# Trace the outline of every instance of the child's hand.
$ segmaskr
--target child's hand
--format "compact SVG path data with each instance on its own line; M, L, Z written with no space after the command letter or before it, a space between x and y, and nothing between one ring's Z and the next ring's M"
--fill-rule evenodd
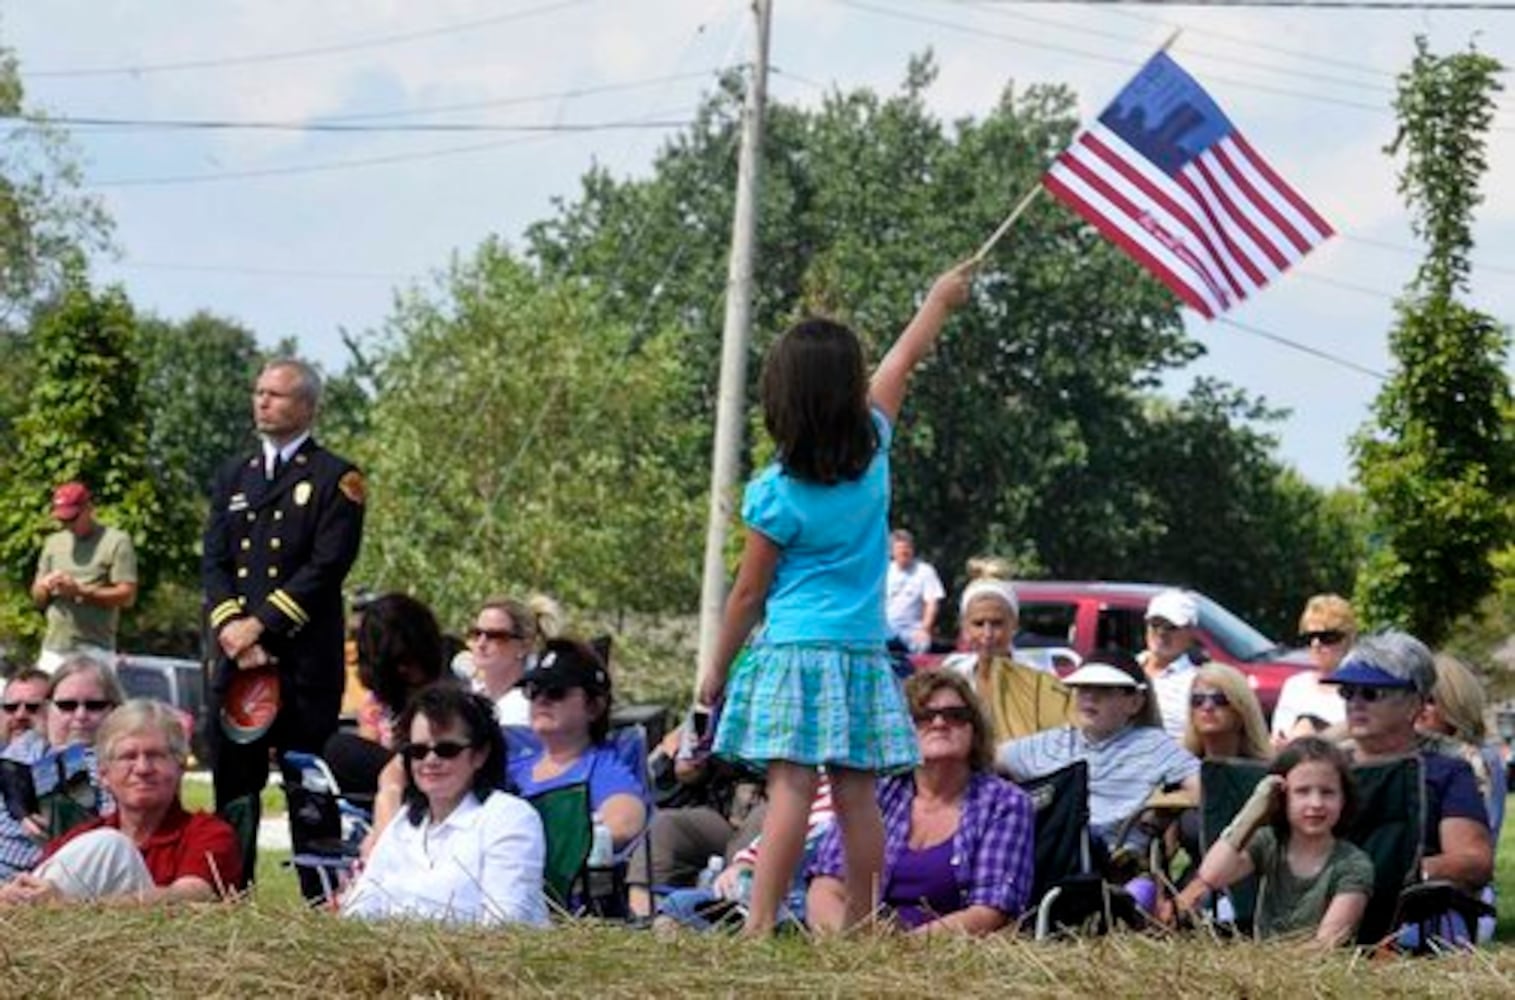
M928 294L928 300L935 302L951 310L955 310L967 302L970 296L973 276L977 266L975 261L970 260L959 263L936 279Z

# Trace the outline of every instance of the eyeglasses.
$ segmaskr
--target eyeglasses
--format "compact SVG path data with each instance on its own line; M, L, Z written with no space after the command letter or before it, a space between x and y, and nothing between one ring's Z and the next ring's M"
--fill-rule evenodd
M458 757L467 750L472 749L475 744L462 742L444 740L434 744L414 743L404 745L400 751L405 758L413 762L421 762L434 753L440 760L451 760Z
M15 714L23 709L34 714L40 712L47 703L44 701L17 701L13 702L4 702L0 707L7 714Z
M1231 703L1227 695L1222 692L1196 692L1190 694L1189 703L1192 709L1200 709L1207 705L1217 709L1229 707Z
M489 629L477 627L471 627L467 632L468 639L473 642L482 638L495 642L503 642L513 639L524 638L519 632L500 629Z
M111 757L111 762L129 769L134 766L140 764L156 767L166 766L169 762L176 759L172 753L159 750L149 750L145 751L129 751L116 754Z
M924 708L911 713L917 727L924 727L938 720L943 721L950 725L958 726L971 724L974 717L973 709L965 705Z
M1340 630L1315 630L1302 633L1299 638L1302 645L1308 646L1318 642L1323 645L1336 645L1345 640L1346 633Z
M1372 703L1404 689L1374 686L1363 686L1343 683L1338 685L1338 693L1343 701L1348 702L1355 700L1360 700L1366 703Z
M89 712L96 713L104 712L114 707L114 702L103 699L60 699L53 702L54 706L63 713L68 714L75 712L82 706Z

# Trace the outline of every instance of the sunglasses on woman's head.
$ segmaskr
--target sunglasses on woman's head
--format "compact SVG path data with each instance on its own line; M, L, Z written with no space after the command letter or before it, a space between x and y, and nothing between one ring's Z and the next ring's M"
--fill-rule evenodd
M404 757L413 762L419 762L434 754L441 760L452 760L473 747L472 743L443 740L434 744L416 743L408 744L402 747L401 752Z
M966 725L971 723L973 719L973 712L971 708L965 705L924 708L911 713L916 726L925 726L937 720L942 720L952 725Z
M97 713L106 711L114 707L114 703L110 700L100 699L60 699L53 702L54 706L63 713L67 714L75 712L82 705L87 711Z
M1230 706L1230 700L1224 692L1196 692L1191 694L1189 701L1191 708L1199 709L1207 705L1216 708L1226 708Z
M1313 644L1317 641L1323 645L1336 645L1342 642L1346 636L1344 632L1339 630L1314 630L1300 634L1301 645L1308 646Z

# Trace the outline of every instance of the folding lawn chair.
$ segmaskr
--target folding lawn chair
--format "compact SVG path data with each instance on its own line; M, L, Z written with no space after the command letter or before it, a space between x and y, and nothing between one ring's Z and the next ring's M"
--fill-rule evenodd
M1040 941L1054 934L1105 933L1116 926L1143 927L1146 923L1131 896L1119 887L1109 883L1095 867L1089 826L1088 785L1088 764L1080 760L1048 775L1018 783L1031 797L1035 811L1035 865L1032 895L1035 935Z
M352 875L362 842L372 828L372 813L344 797L334 775L324 759L317 754L289 750L281 757L281 774L290 819L292 856L287 863L296 870L305 899L314 903L329 903Z
M1205 855L1250 798L1256 787L1268 773L1269 765L1261 760L1236 758L1209 758L1201 762L1200 844L1201 856L1190 860L1196 873ZM1251 935L1258 890L1256 877L1250 875L1231 886L1221 894L1229 907L1229 914L1222 914L1221 898L1211 899L1211 916L1218 925L1241 935Z

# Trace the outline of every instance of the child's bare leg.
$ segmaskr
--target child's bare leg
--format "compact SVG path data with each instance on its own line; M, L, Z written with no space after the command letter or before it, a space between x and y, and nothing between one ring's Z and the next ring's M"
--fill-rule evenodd
M885 848L885 830L875 796L875 775L870 772L833 767L830 773L833 800L844 846L845 860L844 878L847 895L847 928L853 928L867 921L877 910L881 888Z
M745 934L761 936L771 932L775 924L779 907L787 894L804 849L809 813L818 778L814 768L783 761L770 763L767 776L767 810L762 829L761 842L752 885L752 896L744 929Z

